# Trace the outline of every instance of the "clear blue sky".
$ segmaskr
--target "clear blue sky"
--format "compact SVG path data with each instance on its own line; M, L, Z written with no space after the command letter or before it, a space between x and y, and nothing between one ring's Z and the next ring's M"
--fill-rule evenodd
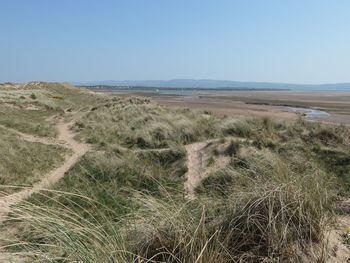
M57 1L39 0L0 0L0 81L27 81L31 80L64 81L122 80L170 79L177 78L203 78L245 81L260 81L302 83L350 82L350 1L346 0L168 0L94 0L61 0Z

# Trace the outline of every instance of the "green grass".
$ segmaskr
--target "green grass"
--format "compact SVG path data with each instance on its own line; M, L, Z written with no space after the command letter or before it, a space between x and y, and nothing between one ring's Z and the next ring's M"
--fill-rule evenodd
M105 100L103 96L92 95L85 91L77 89L65 84L57 83L41 83L40 87L36 85L28 85L26 89L22 90L12 90L0 91L0 124L4 125L7 127L15 129L25 133L50 137L55 137L56 134L53 126L47 119L55 115L59 115L64 116L64 111L82 111L87 109L91 106Z
M44 85L46 89L40 90L35 85L35 98L30 98L30 92L21 99L38 101L37 107L57 112L69 109L79 112L74 128L79 133L79 137L93 143L98 151L92 151L83 157L51 190L36 194L13 210L10 219L5 225L15 229L14 233L18 242L10 250L32 253L31 261L68 262L174 262L195 263L264 262L307 262L307 254L311 247L320 247L319 253L312 258L315 262L325 262L325 230L332 226L337 198L349 192L348 176L350 133L347 127L310 123L300 119L294 122L274 122L268 118L258 119L240 119L220 118L207 113L187 110L173 110L156 104L146 99L97 96L78 90L74 90L54 83ZM235 136L247 138L246 142L232 140L225 153L233 160L226 168L211 174L196 188L196 199L187 200L183 185L187 168L184 144L227 136ZM220 153L214 147L211 158ZM41 105L55 102L50 109ZM45 156L37 156L41 160L45 160Z
M5 105L0 105L0 124L5 126L25 133L37 135L42 136L55 137L56 132L52 125L49 124L44 120L49 117L52 113L44 111L30 110L24 110L17 108Z
M19 235L29 243L21 248L52 258L62 257L69 261L95 262L102 259L108 262L131 262L146 259L156 262L218 262L276 260L300 262L302 258L302 250L315 243L323 243L323 230L332 218L332 180L321 170L309 163L306 164L304 173L300 174L269 150L263 150L246 160L247 166L234 165L222 171L232 180L226 181L222 194L214 194L218 183L223 183L218 175L217 182L209 177L210 184L204 182L205 188L200 192L197 200L191 201L184 199L180 193L169 188L163 192L156 188L140 175L133 181L133 172L127 171L124 162L122 172L113 158L113 171L122 178L106 179L113 175L104 161L94 174L93 185L87 188L84 181L77 182L76 175L64 180L67 188L57 187L63 190L81 187L81 191L74 195L66 193L49 193L30 203L25 204L13 213L31 225L23 226ZM96 193L96 189L103 189L109 196L104 199ZM158 186L168 187L164 180ZM42 202L45 198L49 200L44 206ZM107 189L108 184L115 187ZM93 172L96 167L88 169ZM47 244L54 247L48 249ZM100 188L101 183L106 185Z
M59 183L54 186L55 190L77 194L69 198L63 196L61 202L68 205L82 201L86 204L79 196L86 196L92 198L102 210L107 207L114 211L114 214L123 215L130 207L129 198L137 191L154 196L158 198L167 198L172 195L176 195L182 193L183 185L183 175L186 171L185 164L185 155L181 149L173 149L166 153L124 153L124 155L120 155L117 149L112 149L106 152L101 152L91 153L82 158L80 162L75 165ZM39 194L32 197L38 204L46 202L47 197L41 197ZM93 214L98 211L89 211Z
M320 163L328 173L336 175L339 180L339 193L348 196L350 192L350 155L349 151L345 151L334 149L324 149L318 147L314 149L316 158L318 159Z
M217 117L206 114L193 112L186 110L172 110L155 104L145 99L134 98L126 99L115 99L103 105L93 108L76 123L76 130L80 132L90 142L103 146L116 143L131 148L161 148L203 140L218 136L221 132L215 129L219 120Z
M197 200L189 201L184 197L181 177L184 172L178 173L178 160L184 159L180 149L164 155L156 152L144 152L134 153L122 151L117 147L110 147L107 151L88 155L54 188L61 192L51 192L36 196L14 213L15 217L24 217L27 224L23 224L18 238L30 242L21 249L54 258L62 257L70 261L96 262L101 258L108 261L130 262L145 259L161 262L218 262L276 260L295 262L303 260L303 251L313 245L325 242L323 230L332 222L333 208L337 179L324 170L314 158L310 158L314 153L305 140L301 139L282 144L278 148L262 147L242 143L232 151L234 160L229 167L208 177L197 190ZM323 260L321 253L315 260ZM54 245L53 249L47 248L47 244Z
M63 160L63 156L69 152L64 148L59 146L45 145L40 143L28 142L21 139L17 136L7 130L0 127L0 185L8 185L25 186L30 185L39 180L41 176L60 164ZM5 187L0 190L5 191Z

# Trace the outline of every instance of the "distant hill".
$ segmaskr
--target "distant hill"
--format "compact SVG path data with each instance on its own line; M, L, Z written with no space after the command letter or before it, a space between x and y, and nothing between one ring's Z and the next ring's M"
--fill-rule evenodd
M281 89L304 90L350 90L350 83L321 84L300 84L280 83L258 82L244 82L225 80L196 79L174 79L172 80L151 80L137 81L129 80L119 81L111 80L101 81L97 81L84 83L75 82L71 84L89 86L98 85L121 86L135 86L167 88L211 88L209 89L218 88L237 88L260 89Z

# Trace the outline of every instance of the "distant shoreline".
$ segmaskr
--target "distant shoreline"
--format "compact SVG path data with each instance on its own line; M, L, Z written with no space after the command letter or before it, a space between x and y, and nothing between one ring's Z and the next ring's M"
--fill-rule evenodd
M182 88L186 89L190 88L197 89L215 89L213 90L222 89L239 90L243 89L262 90L283 90L316 91L350 91L350 83L326 83L310 84L294 83L272 82L263 82L241 81L206 79L172 79L168 80L110 80L86 82L72 82L71 84L79 86L89 87L131 87L154 88Z
M164 90L183 91L181 90L188 91L291 91L291 89L283 88L260 88L238 87L220 87L214 88L192 87L163 87L141 86L128 86L100 85L74 85L77 87L84 88L101 91L101 92L106 91L106 92L115 90L118 91L158 91Z
M134 91L143 92L158 92L161 94L166 94L166 91L175 91L168 93L173 94L181 95L181 92L189 93L190 92L206 92L238 91L267 91L300 92L350 92L350 89L346 88L308 88L297 87L293 88L266 88L244 87L183 87L170 87L148 86L138 86L116 85L75 85L76 87L89 89L101 92L111 92L115 91L120 92L136 92Z
M266 90L260 89L227 89L223 90L215 89L184 89L164 88L166 89L155 88L141 89L140 87L132 89L94 89L90 88L90 90L108 94L112 96L138 96L150 98L158 103L171 107L182 108L189 108L197 110L208 110L221 116L228 116L237 117L241 116L268 117L278 120L289 120L294 119L299 115L294 112L286 110L286 107L298 108L299 111L303 109L323 111L330 115L314 116L317 120L341 124L350 124L350 91L323 91L309 90L305 91L297 90L282 90L270 89Z

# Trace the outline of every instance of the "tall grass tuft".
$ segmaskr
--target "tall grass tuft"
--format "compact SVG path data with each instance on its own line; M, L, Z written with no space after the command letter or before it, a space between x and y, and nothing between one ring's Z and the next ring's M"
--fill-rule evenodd
M324 230L331 222L333 194L332 179L312 164L305 164L303 173L298 172L270 150L262 150L246 156L245 165L233 163L231 167L204 181L197 199L190 201L177 194L168 195L168 198L160 198L143 191L136 191L128 198L133 207L125 214L121 216L113 213L110 208L98 205L97 213L84 216L72 204L68 206L50 195L54 202L48 206L29 203L18 208L14 213L14 219L26 222L28 234L35 242L24 247L28 250L51 259L61 258L70 261L95 262L179 262L192 263L217 262L221 263L236 262L258 262L265 261L301 262L305 253L315 244L321 244L325 241ZM93 206L96 201L85 197L78 196L90 204L85 205L80 201L74 205L81 208ZM221 184L221 194L216 194L217 184ZM221 176L225 176L226 180L221 181ZM58 193L63 196L69 193Z

